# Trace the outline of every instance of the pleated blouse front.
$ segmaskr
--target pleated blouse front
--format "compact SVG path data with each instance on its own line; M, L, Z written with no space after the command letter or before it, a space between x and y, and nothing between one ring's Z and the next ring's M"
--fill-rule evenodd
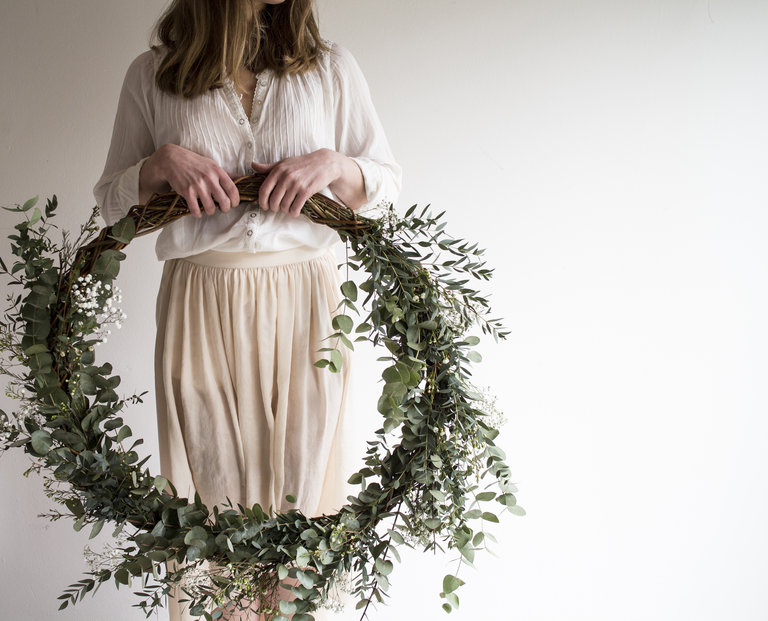
M251 162L271 163L327 147L351 157L362 170L367 202L358 212L364 214L397 199L401 182L401 169L395 161L370 96L369 88L352 54L340 45L329 42L330 47L313 70L297 75L278 76L269 69L258 74L251 114L248 119L229 78L223 87L188 100L159 91L155 83L155 74L162 52L150 49L137 57L129 67L122 88L108 156L102 176L93 191L105 221L110 225L125 215L139 200L139 170L146 159L163 144L177 144L214 160L232 176L252 174ZM292 218L283 213L264 212L254 204L243 203L236 209L200 219L183 218L162 230L155 249L160 260L184 257L210 250L229 252L283 251L302 246L327 248L338 240L336 232L303 218ZM337 198L326 188L324 194Z

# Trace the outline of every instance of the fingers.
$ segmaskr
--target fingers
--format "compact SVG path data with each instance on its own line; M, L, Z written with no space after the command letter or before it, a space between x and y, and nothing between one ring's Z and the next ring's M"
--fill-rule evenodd
M267 206L264 207L276 213L280 211L289 212L292 205L299 190L291 173L283 174L279 176L273 172L267 178L261 187L259 198L259 204Z
M185 198L190 212L196 217L201 217L203 211L206 215L212 215L218 210L227 213L232 207L236 207L240 201L239 192L236 185L223 169L218 169L193 181L189 182L186 189L178 192Z
M267 174L259 190L258 203L262 210L281 211L295 217L299 215L303 206L312 195L326 187L334 178L333 167L329 165L324 149L301 156L293 157L269 164L252 163L252 168L257 172Z
M197 195L191 191L186 192L182 194L187 204L189 210L193 217L199 218L203 216L202 215L198 203Z
M239 191L233 180L227 175L226 175L220 179L220 184L229 199L231 207L238 207L240 200Z
M289 208L289 214L293 217L298 217L300 214L303 207L309 198L310 198L311 194L305 192L300 194L297 194Z
M268 208L275 213L286 210L286 202L289 205L293 198L286 195L286 188L285 184L277 184L271 192L267 200L268 202Z
M228 195L220 185L216 185L213 190L213 197L215 201L218 205L219 210L223 213L227 213L231 207L231 201Z
M275 189L278 180L275 174L270 173L264 181L263 181L259 190L258 203L261 209L266 211L269 210L273 200L272 194Z
M216 206L214 202L210 193L206 192L199 195L198 199L202 205L203 211L208 215L213 215L216 210Z
M258 163L253 161L251 165L255 172L262 173L268 173L275 167L276 163L266 164Z
M226 171L213 160L180 146L168 144L157 151L163 155L162 163L163 177L176 192L185 198L190 213L195 217L201 217L203 212L211 216L219 209L225 213L240 204L240 196L236 185Z
M297 217L307 200L314 192L313 178L304 170L287 165L283 165L272 169L262 184L259 193L259 205L264 210L270 210L276 213L281 211Z

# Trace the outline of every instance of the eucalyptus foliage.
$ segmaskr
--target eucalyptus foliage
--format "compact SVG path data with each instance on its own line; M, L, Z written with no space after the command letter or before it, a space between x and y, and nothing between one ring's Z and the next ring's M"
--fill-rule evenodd
M150 473L137 450L141 443L121 417L127 405L141 400L141 394L122 398L117 391L120 381L109 362L97 363L94 350L100 338L99 314L72 302L90 282L96 308L103 306L126 254L111 248L92 258L77 253L97 232L95 211L74 240L64 232L59 243L51 240L57 202L54 196L41 210L34 199L9 209L23 217L9 238L14 259L9 268L0 258L0 267L14 289L0 325L0 343L4 354L0 370L10 378L8 392L21 403L15 413L0 412L0 449L21 448L34 458L34 468L43 472L47 494L62 506L48 517L72 517L76 531L88 527L92 538L107 524L123 539L114 564L96 568L61 594L61 609L75 603L106 581L137 587L138 605L149 616L171 592L182 591L193 616L218 620L228 609L257 609L280 620L308 621L338 583L349 578L363 618L370 604L384 601L400 548L456 550L461 563L472 564L476 550L486 546L483 522L498 522L501 509L523 516L503 453L493 442L499 433L470 381L470 362L479 362L478 338L467 333L474 326L497 339L507 336L498 319L488 318L489 301L468 283L492 277L479 248L445 234L443 217L413 206L401 219L390 209L388 216L339 233L348 246L347 268L362 275L341 285L342 301L333 320L334 330L316 365L338 373L342 362L341 347L353 348L353 340L370 341L384 348L383 388L377 406L383 422L368 445L364 466L349 479L359 490L337 514L311 518L296 510L276 512L270 507L205 506L199 498L180 498L171 482ZM454 574L443 578L442 607L449 612L459 604L457 590L464 582ZM110 235L123 244L131 242L136 225L129 216L112 227Z

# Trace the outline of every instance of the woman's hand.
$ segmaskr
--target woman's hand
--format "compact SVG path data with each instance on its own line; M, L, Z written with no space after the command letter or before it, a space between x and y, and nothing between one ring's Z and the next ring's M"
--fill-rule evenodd
M349 207L354 210L364 204L366 196L362 173L358 165L348 157L329 149L321 149L305 155L288 158L272 164L253 163L252 167L256 172L268 174L261 186L258 203L263 210L282 211L294 217L298 216L304 204L311 196L327 187Z
M217 207L224 213L239 205L240 199L238 190L228 173L212 160L178 145L166 144L161 147L145 161L141 168L139 184L140 191L139 198L143 204L156 192L166 191L169 184L171 189L185 198L190 212L194 217L201 218L200 204L207 215L213 214Z

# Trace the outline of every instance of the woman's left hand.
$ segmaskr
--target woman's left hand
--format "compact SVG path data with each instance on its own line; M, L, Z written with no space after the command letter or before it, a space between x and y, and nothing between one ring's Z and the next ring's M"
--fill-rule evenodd
M282 211L294 217L299 215L303 206L312 195L328 187L351 209L358 209L365 202L365 187L361 170L354 161L344 155L329 149L321 149L305 155L287 158L275 163L267 164L251 163L254 171L268 175L260 187L258 203L263 210Z

